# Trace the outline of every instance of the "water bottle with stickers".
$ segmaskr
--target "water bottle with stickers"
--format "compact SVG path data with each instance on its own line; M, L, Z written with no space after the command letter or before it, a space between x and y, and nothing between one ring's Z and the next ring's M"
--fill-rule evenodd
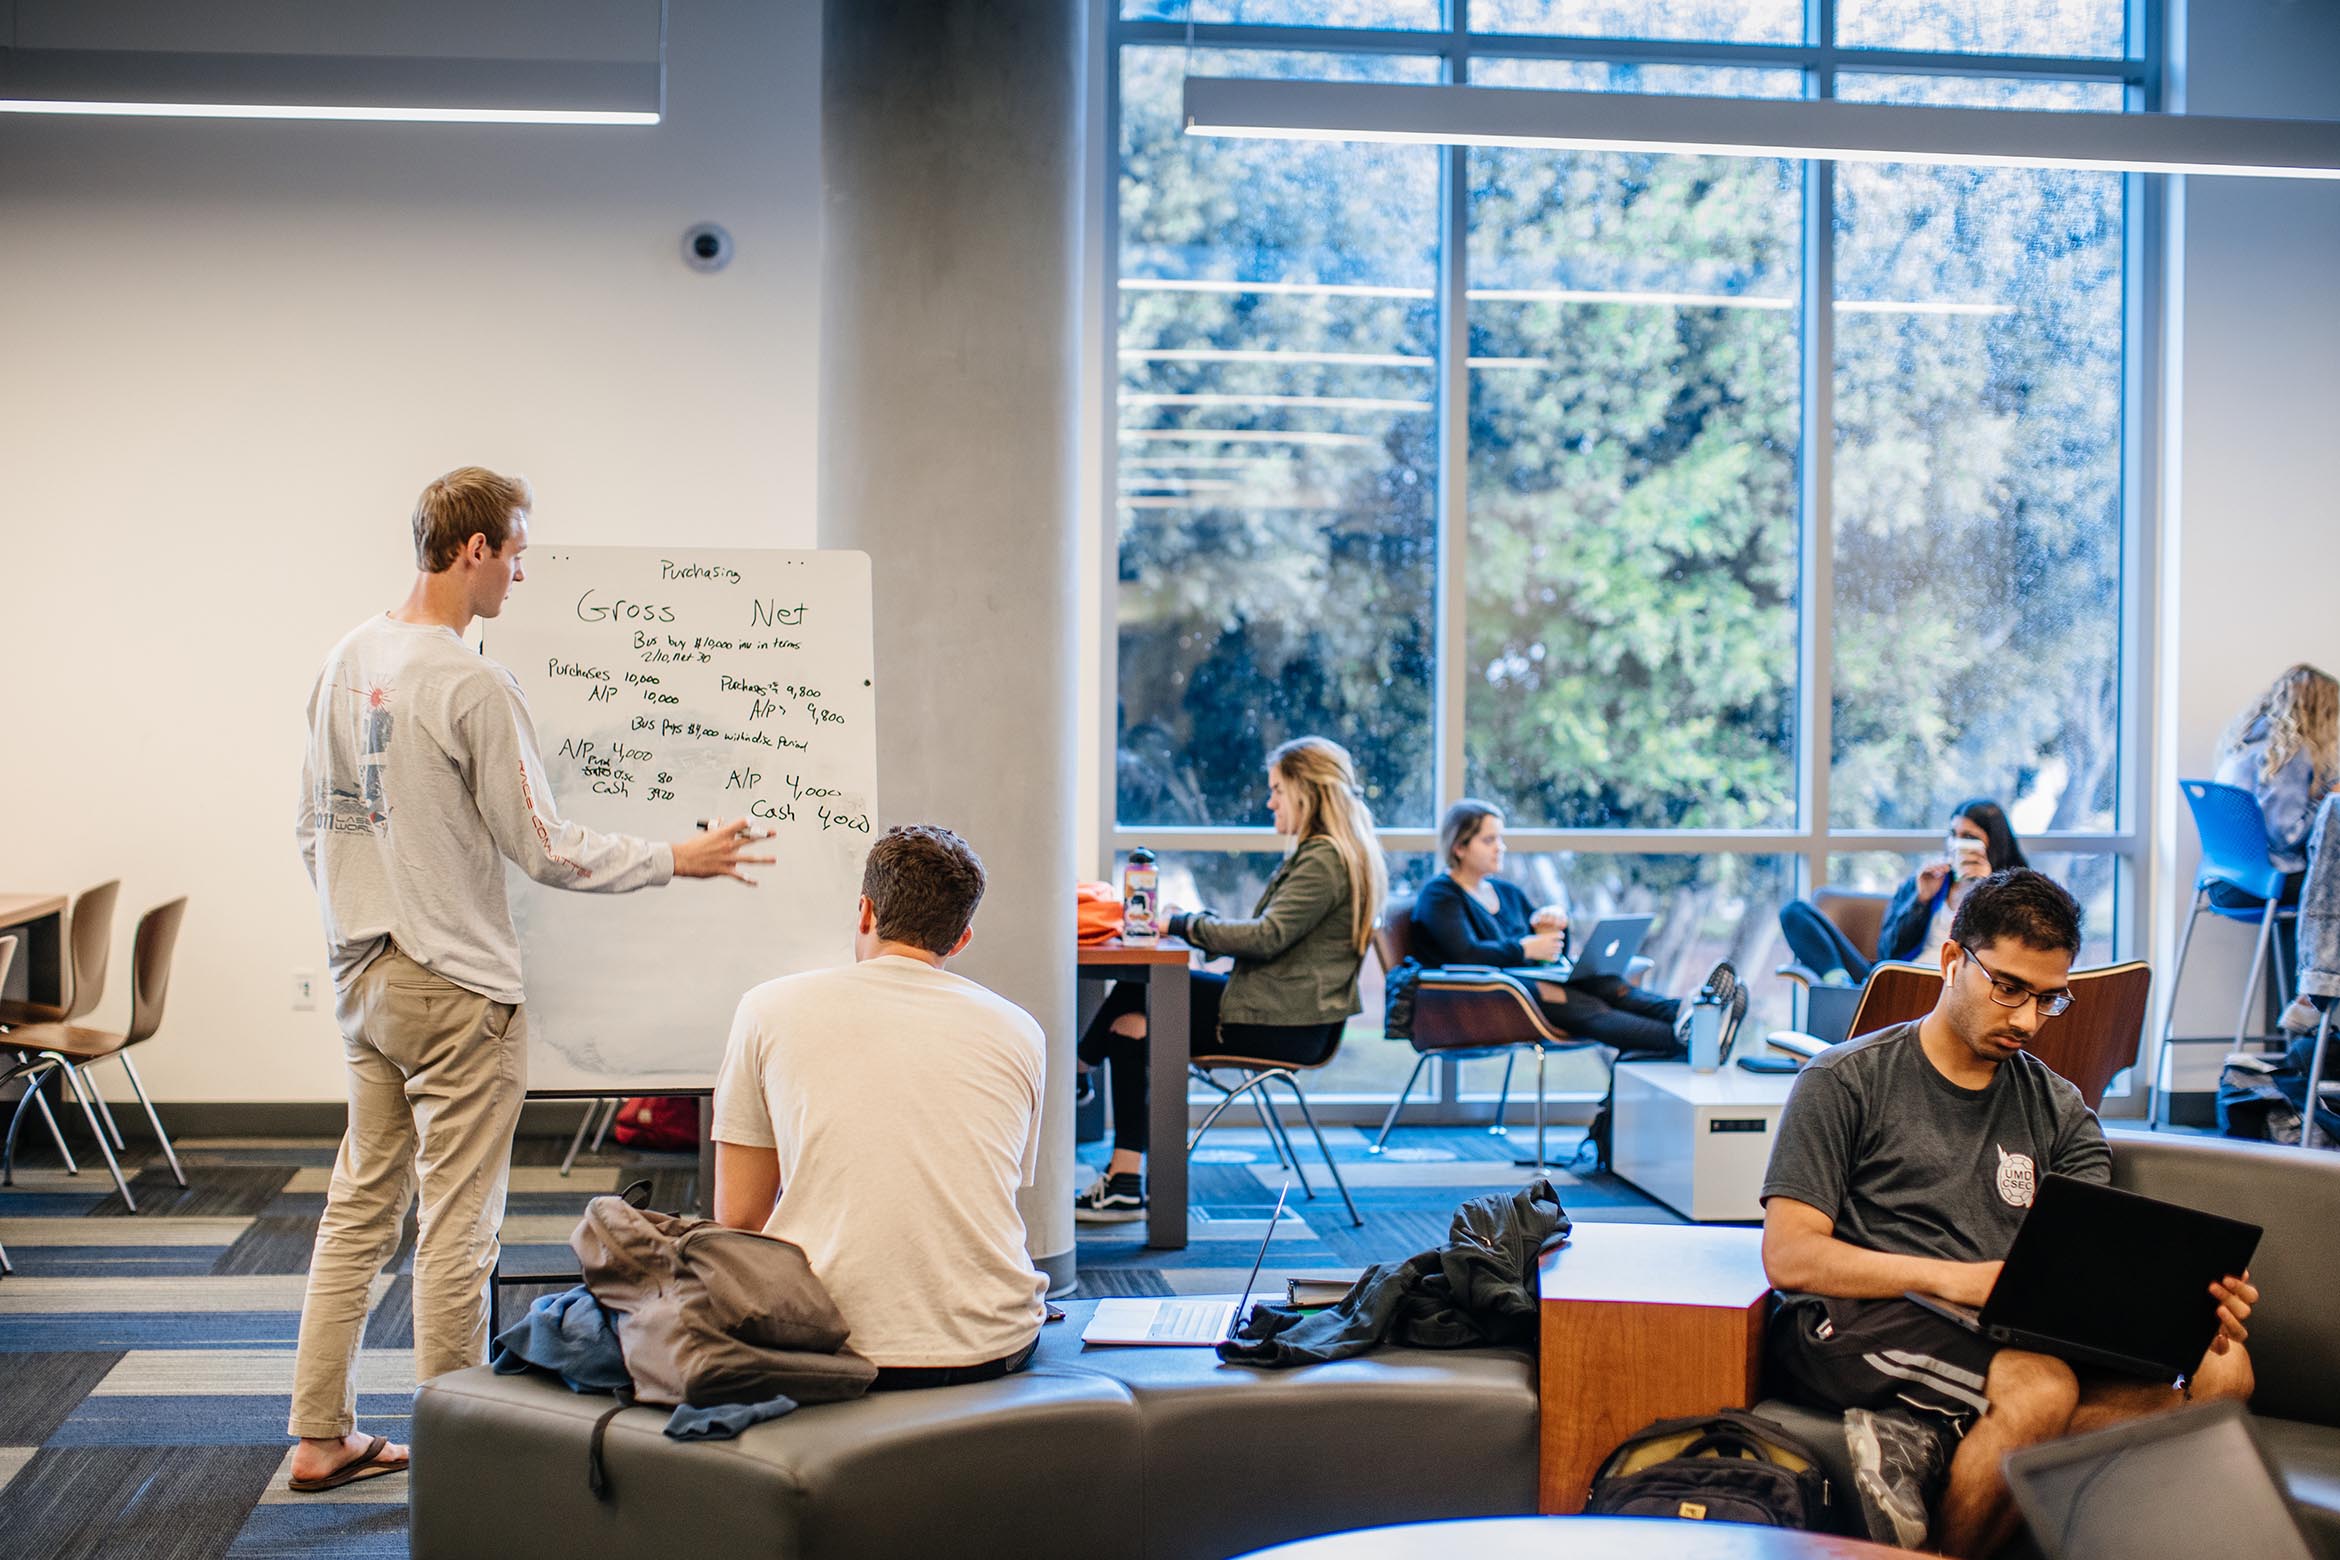
M1124 941L1151 941L1160 934L1157 916L1158 874L1155 852L1142 846L1131 851L1123 872L1122 889L1124 907L1123 935Z

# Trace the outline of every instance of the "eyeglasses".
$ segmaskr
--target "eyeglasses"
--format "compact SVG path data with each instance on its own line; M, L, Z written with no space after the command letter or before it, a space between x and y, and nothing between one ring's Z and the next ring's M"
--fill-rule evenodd
M2036 1003L2041 1018L2054 1017L2066 1011L2073 1004L2074 996L2068 989L2051 992L2039 992L2019 983L2004 979L1990 971L1967 945L1958 942L1959 949L1974 966L1985 975L1989 987L1988 995L1995 1004L2008 1009L2020 1009L2028 1003Z

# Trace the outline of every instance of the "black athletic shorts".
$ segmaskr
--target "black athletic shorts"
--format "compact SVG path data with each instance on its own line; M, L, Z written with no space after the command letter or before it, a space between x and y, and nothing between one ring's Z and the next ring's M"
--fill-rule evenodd
M1999 1346L1905 1299L1853 1300L1784 1292L1768 1326L1766 1380L1784 1396L1818 1409L1905 1407L1949 1420L1962 1432L1985 1410L1984 1380Z

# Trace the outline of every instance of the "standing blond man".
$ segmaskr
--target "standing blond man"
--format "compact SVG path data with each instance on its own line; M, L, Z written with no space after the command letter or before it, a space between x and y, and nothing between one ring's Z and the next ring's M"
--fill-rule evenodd
M549 887L621 893L683 877L745 877L738 868L772 860L741 853L755 835L746 821L726 822L674 845L594 832L557 814L525 701L512 675L462 640L474 618L495 618L522 573L533 497L525 480L465 466L428 485L412 516L417 575L403 604L356 627L330 654L312 695L297 836L324 918L348 1070L349 1116L309 1268L288 1433L300 1438L290 1466L291 1488L307 1493L405 1468L406 1448L355 1432L355 1365L373 1278L394 1252L419 1177L420 1235L413 1268L415 1364L418 1381L485 1361L489 1321L488 1279L497 1258L512 1139L524 1091L526 1030L519 949L504 891L505 859Z

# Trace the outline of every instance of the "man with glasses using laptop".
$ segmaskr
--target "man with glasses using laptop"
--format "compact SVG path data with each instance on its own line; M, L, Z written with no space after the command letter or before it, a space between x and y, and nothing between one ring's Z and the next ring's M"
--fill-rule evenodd
M2173 1407L2185 1399L2170 1385L2084 1373L2049 1355L1999 1346L1905 1299L1911 1290L1981 1306L2045 1173L2109 1182L2111 1157L2101 1128L2076 1088L2027 1051L2032 1039L2074 1000L2065 982L2080 945L2080 908L2064 889L2040 872L2017 868L1989 876L1961 904L1941 953L1943 991L1926 1017L1856 1038L1822 1053L1799 1076L1779 1124L1763 1190L1765 1269L1782 1298L1770 1325L1767 1374L1774 1389L1822 1410L1844 1410L1861 1509L1873 1539L1915 1548L1929 1539L1946 1555L1987 1556L2012 1535L2017 1519L2000 1467L2009 1451ZM2186 1388L2192 1398L2247 1398L2253 1386L2243 1324L2259 1294L2243 1277L2214 1284L2222 1330Z

